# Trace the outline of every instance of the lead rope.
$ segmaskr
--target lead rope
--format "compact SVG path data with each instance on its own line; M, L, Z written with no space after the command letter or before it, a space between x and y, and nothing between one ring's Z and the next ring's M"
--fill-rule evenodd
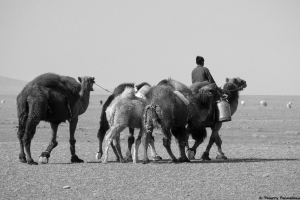
M114 93L106 89L95 83L94 84L106 91L110 93Z
M232 91L236 91L240 89L246 85L246 83L241 86L237 88L232 90L225 89L226 90L230 92ZM223 89L224 89L224 88Z

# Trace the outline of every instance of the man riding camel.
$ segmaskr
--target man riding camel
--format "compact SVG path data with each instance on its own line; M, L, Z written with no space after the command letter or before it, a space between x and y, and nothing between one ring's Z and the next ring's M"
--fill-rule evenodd
M200 82L215 83L215 82L208 68L204 67L204 58L202 56L198 56L197 55L196 60L197 67L193 69L191 77L192 77L192 84L194 84L196 82Z

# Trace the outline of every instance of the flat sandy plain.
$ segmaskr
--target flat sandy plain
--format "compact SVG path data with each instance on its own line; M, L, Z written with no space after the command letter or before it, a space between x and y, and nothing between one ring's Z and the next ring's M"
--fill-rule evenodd
M215 159L217 148L213 146L210 155L213 160L209 162L200 161L200 157L207 144L211 131L208 129L208 137L198 149L196 159L189 163L175 164L168 163L169 158L162 144L160 130L155 130L156 147L159 154L163 157L163 161L156 163L152 162L148 165L128 163L116 163L112 151L110 151L109 164L105 164L95 161L95 155L98 149L97 133L101 108L99 101L105 101L107 96L91 96L90 105L87 111L80 117L76 133L76 147L77 155L86 162L79 164L70 164L68 123L61 124L58 131L58 146L53 150L48 164L33 166L21 163L18 159L19 145L16 134L18 122L16 108L16 96L0 95L0 99L7 101L0 108L0 199L165 199L269 199L300 198L300 96L242 96L239 98L247 103L243 106L240 105L231 122L224 123L220 133L223 140L223 150L229 159L225 161L220 161ZM32 142L32 157L37 161L40 154L47 146L50 139L50 131L49 124L42 122L38 125L36 134ZM122 145L124 154L128 133L126 129L123 134ZM175 155L179 155L176 144L172 139L172 148ZM262 99L268 102L268 107L260 107L259 103ZM289 101L294 102L289 110L286 105ZM63 188L69 186L67 190Z

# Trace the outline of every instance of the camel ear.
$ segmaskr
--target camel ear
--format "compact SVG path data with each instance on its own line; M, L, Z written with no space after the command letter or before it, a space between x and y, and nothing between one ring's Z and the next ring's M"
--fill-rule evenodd
M79 82L81 83L82 82L81 77L78 77Z
M226 78L226 82L230 81L229 80L229 78Z

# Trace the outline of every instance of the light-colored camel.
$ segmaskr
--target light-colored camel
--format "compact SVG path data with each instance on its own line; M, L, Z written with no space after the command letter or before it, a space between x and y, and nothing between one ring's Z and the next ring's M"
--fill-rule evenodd
M90 91L93 91L94 77L78 77L79 83L73 78L66 76L61 76L51 73L47 73L39 76L29 83L28 83L17 97L17 107L19 123L18 131L17 135L20 143L20 151L19 158L21 162L36 165L37 163L32 158L30 148L32 139L36 131L36 127L40 121L50 122L52 135L51 140L46 150L40 155L39 162L44 164L48 163L51 151L57 146L57 131L59 124L67 120L69 121L70 141L69 139L71 156L71 162L76 163L83 162L75 153L75 132L78 120L78 116L85 112L89 105Z
M110 128L108 120L107 121L106 111L109 107L120 99L120 96L127 86L128 87L133 88L135 92L135 95L138 97L144 98L144 94L148 91L149 87L151 87L148 83L144 82L139 84L135 85L132 83L124 83L119 85L115 88L113 92L107 99L103 105L101 112L100 119L100 126L97 135L99 142L99 147L98 151L96 155L96 160L100 160L103 154L102 148L102 144L106 133L109 129ZM129 127L128 147L126 152L125 161L132 161L132 156L131 152L132 144L133 146L135 140L134 135L134 128ZM150 146L152 158L155 162L162 159L156 152L154 145L154 138L152 137L151 139ZM116 161L120 161L118 154L114 145L111 142L111 146L116 156Z
M135 142L133 161L134 163L138 163L138 148L141 142L142 135L144 138L144 156L143 163L149 162L147 154L147 145L146 144L148 139L144 129L143 116L144 110L146 105L146 101L142 98L135 96L134 89L129 87L127 87L120 96L114 99L114 100L107 109L106 112L107 119L110 125L110 130L106 137L106 147L104 151L104 158L102 163L107 163L108 159L108 153L109 147L114 140L114 142L116 147L116 151L118 155L120 162L125 162L121 152L120 141L120 133L127 127L135 128L139 128L140 130L138 137ZM146 92L150 87L148 86L143 86L148 88L142 91Z
M203 122L205 126L211 128L212 131L210 139L205 152L202 154L201 159L206 160L211 160L209 157L209 152L213 144L216 143L218 150L216 159L227 159L221 148L222 142L221 137L220 139L219 131L221 128L223 123L214 118L214 110L211 110L206 116L205 120ZM243 90L243 89L247 87L246 81L242 79L238 78L234 78L230 79L226 78L226 82L223 87L223 91L228 95L228 102L230 105L231 115L233 115L236 111L238 107L239 97L239 92ZM191 155L190 159L193 159L196 152L197 145L189 149L188 151L192 151L195 153L192 153L188 152L188 155ZM195 87L195 84L190 87Z

